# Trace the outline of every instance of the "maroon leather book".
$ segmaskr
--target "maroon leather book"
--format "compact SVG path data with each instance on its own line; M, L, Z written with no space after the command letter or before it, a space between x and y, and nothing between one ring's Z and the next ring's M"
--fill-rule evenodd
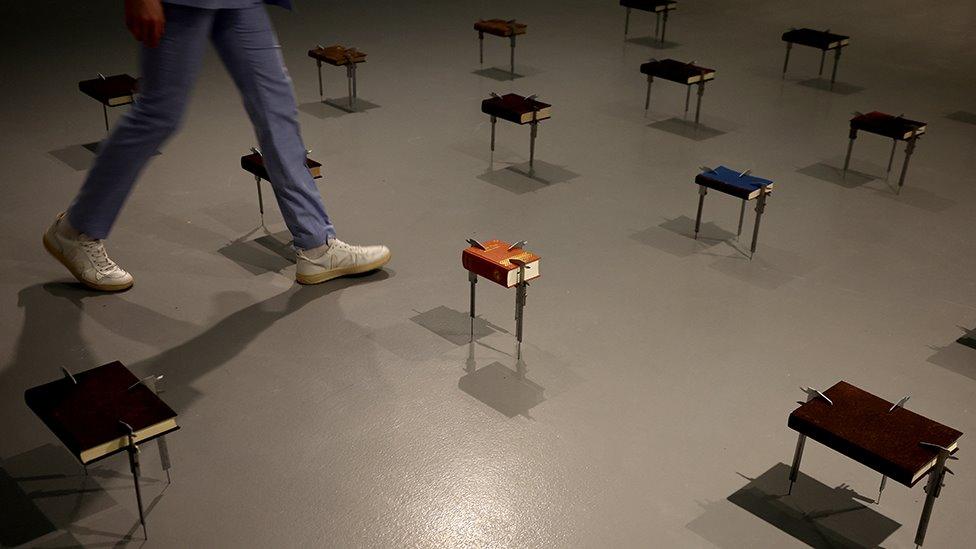
M653 12L658 12L672 10L676 9L677 2L673 0L620 0L620 5L624 7Z
M250 173L267 181L270 181L267 170L264 164L262 155L257 153L241 156L241 167ZM321 164L311 159L306 158L306 164L313 178L321 178Z
M128 444L127 431L120 421L127 423L136 433L135 440L137 444L176 430L176 413L151 390L143 384L134 385L140 380L120 362L116 361L74 375L74 381L67 377L29 389L25 393L25 400L28 406L82 463L88 463L124 449Z
M713 79L715 75L715 70L690 63L683 62L672 59L665 59L663 60L653 60L641 65L640 70L641 73L679 83L688 85L696 83L700 81Z
M366 61L367 54L354 48L346 48L340 45L333 45L328 47L318 47L308 51L308 56L314 59L325 62L331 65L340 66L350 63L361 63Z
M80 91L102 103L108 106L116 106L131 103L134 95L137 91L137 79L127 74L121 74L81 81L78 84Z
M525 34L527 31L527 24L519 23L514 20L508 21L501 19L490 19L488 20L480 20L474 24L474 29L480 32L503 37Z
M832 401L833 405L819 397L805 403L791 413L788 422L789 427L846 456L907 486L912 486L929 471L935 463L938 450L922 445L923 442L955 450L961 432L929 419L903 407L892 408L892 403L841 380L823 393Z
M530 99L516 94L505 94L507 95L487 99L482 101L482 112L519 124L529 123L533 120L543 120L551 117L551 105L534 99Z
M884 113L877 111L873 111L868 113L855 116L850 121L851 130L860 130L894 139L903 140L925 133L927 125L926 123Z

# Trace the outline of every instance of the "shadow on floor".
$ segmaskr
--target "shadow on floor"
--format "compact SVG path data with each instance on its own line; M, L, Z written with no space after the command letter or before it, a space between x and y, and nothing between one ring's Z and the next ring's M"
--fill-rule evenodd
M94 160L94 156L91 151L84 145L73 145L63 148L50 151L47 154L76 171L86 171L91 168Z
M458 346L470 343L471 337L471 325L469 313L457 311L442 305L416 315L409 319L419 325ZM507 332L503 329L477 316L474 323L474 340L478 340L498 332Z
M218 249L218 253L233 261L252 274L259 275L268 272L281 272L295 264L295 253L291 245L291 233L287 230L270 233L266 227L260 226L240 238Z
M830 487L800 472L791 494L787 496L789 466L779 463L729 496L726 501L705 504L705 513L688 524L687 528L720 547L743 547L743 540L750 540L752 546L768 546L775 538L755 529L761 524L754 521L747 523L744 515L735 512L735 507L745 511L801 542L815 548L848 548L877 547L902 525L862 503L872 501L845 485Z
M518 361L515 371L496 361L477 369L474 359L474 343L470 343L469 356L465 366L466 374L459 379L458 388L490 407L510 418L517 416L529 418L531 409L545 401L544 388L527 378L527 365L522 361Z
M720 243L725 240L732 238L734 234L724 230L711 222L703 222L698 240L694 240L694 226L695 220L686 216L682 216L672 219L667 219L657 226L630 235L631 239L669 254L679 257L685 257L696 254L702 250Z
M822 91L826 91L837 95L841 95L845 96L854 94L864 90L866 88L839 81L836 81L832 88L829 80L821 77L810 79L797 82L797 84L803 86Z
M859 187L877 178L870 175L849 168L845 175L842 168L832 166L823 162L819 162L796 170L798 173L846 188L854 188Z
M946 115L946 118L956 121L971 124L976 124L976 113L965 111L957 111Z
M625 43L658 49L673 49L681 46L680 43L665 40L663 43L653 36L644 36L625 39Z
M900 203L909 206L933 213L940 213L956 205L956 201L938 195L924 188L918 187L911 185L911 181L906 181L900 192L897 193L896 182L884 186L873 190L880 196ZM924 184L924 180L920 180L919 184Z
M696 125L694 121L676 117L666 119L651 123L647 126L653 128L663 131L682 137L696 141L702 141L723 135L727 132L710 127L702 123Z
M364 112L381 107L379 105L361 98L357 98L352 109L349 108L348 96L335 98L327 98L322 101L307 102L299 105L299 110L317 118L322 119L338 118L346 115Z
M929 347L936 353L926 360L931 363L976 381L976 328L968 329L959 325L959 328L965 334L953 342L943 347Z
M579 177L579 175L560 166L551 164L537 159L534 163L534 171L530 177L528 162L508 166L503 168L485 172L478 176L479 179L515 194L523 194L540 190L552 185L565 182Z

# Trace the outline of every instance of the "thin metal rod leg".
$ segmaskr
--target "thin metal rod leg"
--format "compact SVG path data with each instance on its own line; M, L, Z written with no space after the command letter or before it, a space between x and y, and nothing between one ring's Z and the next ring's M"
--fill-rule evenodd
M806 436L801 433L798 437L797 443L790 471L789 477L790 485L789 483L788 495L792 493L792 488L798 477L800 465L805 444Z
M841 55L841 48L837 48L835 51L835 56L833 65L832 70L832 74L830 84L830 88L832 91L836 80L836 78L839 62Z
M828 50L822 50L822 54L819 67L818 76L822 76L825 61L826 51Z
M483 66L484 54L484 33L481 31L479 31L479 65Z
M786 52L782 72L782 77L785 79L786 74L790 57L790 53L792 48L792 43L787 41L786 46Z
M259 209L261 220L262 226L264 223L264 215L263 196L261 186L261 177L255 177L256 184L259 203Z
M491 130L490 147L490 151L495 152L495 140L496 130L497 116L491 116Z
M897 140L893 139L889 159L886 170L885 180L887 181L890 174L893 163L893 159L895 154L897 144Z
M700 118L700 113L702 100L705 88L704 79L698 83L697 103L696 106L695 125L698 126Z
M534 120L531 124L530 135L530 150L529 171L530 177L534 172L534 159L535 143L537 135L538 122Z
M473 272L469 271L468 275L470 286L470 341L473 342L474 330L474 323L476 315L476 293L477 275Z
M171 462L168 449L168 444L165 436L157 438L157 445L160 457L161 468L164 470L167 476L167 484L171 484L171 476L170 472L171 466Z
M354 99L358 99L357 80L357 72L358 70L355 63L352 66L352 95Z
M141 489L139 480L140 472L140 466L138 456L138 448L130 444L128 452L130 464L130 469L132 473L135 489L138 508L139 512L140 522L144 531L144 536L148 541L148 534L145 519L141 494Z
M647 80L647 87L645 101L645 117L649 109L649 105L651 94L651 89L653 80L653 76L648 75Z
M354 68L354 64L350 63L347 66L347 76L348 98L348 105L350 110L353 110L354 106L353 99L353 94Z
M688 110L689 106L690 94L691 86L687 84L686 89L686 99L684 109L684 114L687 115Z
M318 76L318 81L320 97L320 101L324 101L324 92L322 76L322 62L319 60L316 61L317 66Z
M525 267L520 265L519 280L516 289L516 320L517 360L521 360L521 346L523 339L524 309L526 302L527 284L525 281Z
M741 202L740 214L738 224L737 235L737 239L741 234L743 223L747 200L743 199Z
M660 45L663 45L665 42L665 37L668 19L669 15L668 9L663 12L663 20L660 39Z
M516 75L515 74L515 56L516 40L516 36L512 35L510 38L510 71L511 79L514 80Z
M950 452L941 449L935 465L929 474L929 478L925 487L926 497L915 538L915 542L917 546L923 545L935 500L940 494L945 474L947 470L945 466L947 460L950 456Z
M883 475L881 481L879 489L879 493L877 498L875 502L876 504L880 504L881 496L886 484L887 476Z
M102 103L103 111L103 115L106 133L106 134L110 134L110 129L108 120L107 111L107 107L103 104Z
M766 198L768 193L763 186L758 198L756 208L756 216L750 251L750 260L754 255L756 250L761 220L765 208Z
M905 157L899 178L897 192L899 195L904 184L910 160L910 159L915 147L917 137L910 137L907 143L905 151Z
M843 172L845 176L848 170L854 144L856 138L856 134L854 130L852 130L850 135L849 142L847 149L843 168Z
M697 210L695 226L695 239L697 240L699 235L702 215L703 207L704 200L707 193L707 189L704 185L699 185L699 200Z
M659 34L661 19L661 12L657 12L655 13L656 17L656 22L655 26L654 37L657 38Z
M631 12L631 8L627 7L629 8L626 8L625 16L624 37L626 38L628 34L629 30L629 24Z

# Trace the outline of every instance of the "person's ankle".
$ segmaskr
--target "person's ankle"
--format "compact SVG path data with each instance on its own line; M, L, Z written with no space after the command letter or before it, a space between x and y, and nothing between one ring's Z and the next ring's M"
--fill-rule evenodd
M72 240L78 240L81 238L82 234L72 226L68 220L67 215L64 215L58 225L57 232L59 236Z
M332 238L327 239L325 243L317 247L308 249L302 249L303 255L309 259L317 259L323 256L328 250L330 246L330 242L335 237L330 237Z

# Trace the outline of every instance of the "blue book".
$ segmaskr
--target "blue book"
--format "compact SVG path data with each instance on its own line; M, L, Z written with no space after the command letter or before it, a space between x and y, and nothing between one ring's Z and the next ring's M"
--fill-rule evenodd
M757 177L750 174L736 171L723 166L714 169L705 171L696 176L695 183L746 200L756 198L763 188L772 189L773 181Z

